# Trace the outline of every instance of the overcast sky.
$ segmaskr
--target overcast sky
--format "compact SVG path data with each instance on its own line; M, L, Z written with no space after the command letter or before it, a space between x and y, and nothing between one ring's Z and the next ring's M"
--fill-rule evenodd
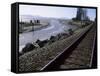
M35 5L19 5L19 15L28 15L37 16L48 17L61 18L66 18L70 19L74 17L76 17L77 8L67 7L61 7L47 6L41 6L37 5L39 6ZM95 20L94 19L96 15L96 10L94 9L87 9L87 14L91 20Z

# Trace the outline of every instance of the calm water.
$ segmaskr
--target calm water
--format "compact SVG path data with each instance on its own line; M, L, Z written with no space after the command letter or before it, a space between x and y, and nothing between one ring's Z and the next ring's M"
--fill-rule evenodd
M35 42L37 39L42 40L49 39L51 36L52 34L54 36L58 34L59 33L64 32L64 30L68 30L69 28L76 29L77 27L76 26L68 25L67 26L63 24L62 24L57 20L52 20L51 19L50 24L48 27L38 30L30 32L20 34L19 37L19 46L20 44L19 49L21 49L18 51L22 51L20 50L25 46L25 44Z

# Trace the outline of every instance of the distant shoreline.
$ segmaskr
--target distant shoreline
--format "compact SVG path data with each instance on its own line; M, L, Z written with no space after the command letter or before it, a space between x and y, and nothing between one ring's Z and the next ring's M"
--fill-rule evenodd
M34 31L40 30L49 26L50 24L49 23L46 25L42 25L37 27L33 26L34 27L36 28L33 29L29 29L28 27L28 30L27 30L19 33L21 34ZM30 27L32 27L31 25Z

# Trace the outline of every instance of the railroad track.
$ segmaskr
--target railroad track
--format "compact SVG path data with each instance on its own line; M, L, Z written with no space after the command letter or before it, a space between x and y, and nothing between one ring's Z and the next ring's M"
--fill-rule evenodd
M90 68L95 65L91 64L93 63L95 59L94 60L95 56L94 58L94 53L96 50L95 46L96 48L96 33L95 35L96 31L93 30L96 30L95 27L92 26L94 24L91 24L91 26L92 27L90 27L82 34L71 44L69 44L71 45L66 48L58 55L47 64L42 68L41 69L40 71L54 71L61 70L70 69L85 68ZM92 42L93 40L91 47L89 47L93 50L89 53L91 53L90 58L91 58L90 61L88 61L89 63L88 62L88 66L85 62L84 64L79 64L83 62L76 63L75 60L75 58L74 61L72 60L72 61L69 59L72 59L75 57L76 58L78 57L73 56L78 53L72 53L75 51L77 52L77 49L81 48L77 46L81 46L83 44L85 44L83 43L87 40L85 39L89 37L89 36L93 36L92 39L93 37ZM78 56L79 59L81 57ZM85 65L84 67L85 64L86 64L86 67ZM79 67L74 67L77 66ZM81 62L81 59L80 60ZM69 63L68 61L69 60Z

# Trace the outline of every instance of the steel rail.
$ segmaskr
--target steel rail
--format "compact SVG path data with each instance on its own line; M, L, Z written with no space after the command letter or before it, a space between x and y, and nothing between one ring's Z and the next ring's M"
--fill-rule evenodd
M73 42L67 47L59 54L53 59L42 68L41 67L40 71L50 71L57 70L57 68L60 64L60 63L62 60L62 58L63 60L65 56L69 56L71 53L75 48L76 46L77 48L77 45L81 42L82 38L83 40L85 36L92 27L93 24L89 24L92 26L89 28L82 34ZM59 62L59 63L58 64L58 62ZM56 67L56 68L55 69L55 67Z

